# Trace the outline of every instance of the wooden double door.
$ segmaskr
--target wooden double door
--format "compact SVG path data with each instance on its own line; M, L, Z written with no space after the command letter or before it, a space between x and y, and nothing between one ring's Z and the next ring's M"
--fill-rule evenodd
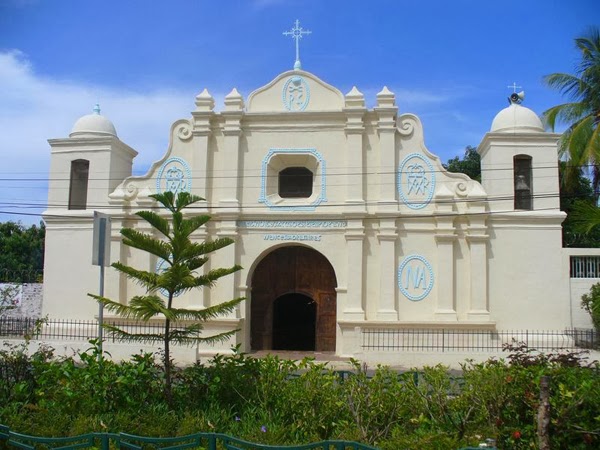
M335 351L336 327L336 290L337 284L334 269L326 258L316 250L299 246L288 246L271 251L257 266L252 277L251 294L251 349L256 350L293 350L316 351Z

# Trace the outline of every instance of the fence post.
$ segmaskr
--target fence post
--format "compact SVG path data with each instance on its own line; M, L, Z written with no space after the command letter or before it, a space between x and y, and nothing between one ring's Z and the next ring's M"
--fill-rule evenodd
M215 433L211 433L208 438L208 450L217 450L217 437Z
M537 417L537 426L538 448L541 450L550 450L550 442L548 429L550 422L550 407L549 396L550 376L542 376L540 382L540 402Z

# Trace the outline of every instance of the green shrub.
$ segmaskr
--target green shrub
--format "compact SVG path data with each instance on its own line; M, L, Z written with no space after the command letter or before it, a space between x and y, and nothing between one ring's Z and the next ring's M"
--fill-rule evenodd
M272 356L259 359L240 353L216 357L206 363L173 369L173 405L168 405L162 392L165 371L156 361L161 357L143 353L123 362L113 362L92 342L90 349L73 358L51 358L52 350L42 349L30 356L21 347L7 348L0 353L0 365L11 388L0 387L0 422L18 432L47 436L65 436L97 431L124 432L149 436L178 436L202 431L224 433L258 443L292 445L331 439L356 440L387 449L435 448L446 449L474 446L488 438L496 439L499 448L531 448L536 446L536 414L539 402L539 383L542 376L551 376L551 413L550 432L553 448L593 448L599 446L597 431L600 427L600 366L583 362L581 353L544 355L517 343L507 347L509 354L506 360L492 360L477 364L466 362L459 377L452 375L445 366L427 367L418 372L397 373L383 366L370 370L354 361L352 371L343 375L314 360L288 361Z
M597 332L600 332L600 283L595 283L591 288L589 293L582 296L581 301L581 306L590 314L594 327Z

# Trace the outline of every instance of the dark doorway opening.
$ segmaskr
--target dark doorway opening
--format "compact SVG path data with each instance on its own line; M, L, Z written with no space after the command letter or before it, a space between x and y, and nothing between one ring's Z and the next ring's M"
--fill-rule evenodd
M305 295L296 293L291 293L280 296L274 301L273 320L273 350L292 350L315 351L316 315L316 304L313 299Z

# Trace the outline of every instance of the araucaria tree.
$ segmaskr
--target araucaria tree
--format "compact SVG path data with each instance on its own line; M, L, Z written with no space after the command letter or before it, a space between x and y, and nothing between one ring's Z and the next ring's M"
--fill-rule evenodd
M201 342L210 344L223 341L231 337L237 330L210 336L202 336L203 322L233 311L243 298L234 299L200 310L194 310L174 307L175 297L194 288L210 287L220 278L240 270L241 266L213 269L203 273L202 268L208 260L208 254L233 243L231 239L225 238L202 242L192 242L191 234L209 221L210 215L184 216L183 209L203 199L183 191L176 196L171 191L151 196L171 213L171 221L152 211L141 211L135 214L143 219L161 234L160 238L129 228L123 228L121 232L124 244L154 255L163 261L161 270L156 272L141 270L116 262L111 266L146 288L146 293L132 298L127 305L96 295L88 294L103 304L106 309L124 318L146 321L155 318L163 318L162 333L132 333L118 326L104 325L109 334L121 340L144 343L158 343L164 345L165 392L168 403L172 400L171 385L170 344L193 345Z
M558 122L565 123L568 127L561 137L559 152L560 156L568 159L567 171L563 180L567 186L574 179L573 175L582 170L586 175L590 175L596 197L600 192L600 33L600 29L596 27L590 29L586 36L574 39L581 58L576 68L576 74L556 73L544 77L545 83L550 87L559 91L570 98L570 102L555 106L544 112L544 116L550 128L554 130Z

